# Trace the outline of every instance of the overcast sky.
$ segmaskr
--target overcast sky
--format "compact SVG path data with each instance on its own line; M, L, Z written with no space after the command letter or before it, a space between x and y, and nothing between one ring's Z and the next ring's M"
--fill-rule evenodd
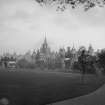
M80 9L76 10L68 10L68 9L64 12L63 13L59 12L56 12L54 8L51 8L47 7L47 8L39 6L34 0L0 0L0 53L7 52L11 52L15 51L19 53L22 53L27 51L28 50L35 49L39 48L41 44L43 41L45 35L45 33L48 40L48 42L52 49L56 49L55 50L59 47L73 46L73 44L77 47L81 45L85 45L86 47L91 43L95 49L105 48L105 8L99 8L97 7L88 11L89 12L84 12Z

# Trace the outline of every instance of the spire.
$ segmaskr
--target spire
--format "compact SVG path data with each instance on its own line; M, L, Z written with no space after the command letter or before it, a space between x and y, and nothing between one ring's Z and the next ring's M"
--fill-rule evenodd
M41 47L40 51L41 53L46 54L50 53L50 49L48 45L46 36L45 35L44 41Z
M45 36L43 46L44 48L48 48L48 45L46 35Z
M46 35L45 36L44 43L46 46L47 42Z

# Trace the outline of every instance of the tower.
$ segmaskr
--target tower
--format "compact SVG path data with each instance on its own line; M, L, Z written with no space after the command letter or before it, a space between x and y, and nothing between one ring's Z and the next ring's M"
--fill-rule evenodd
M40 49L40 60L46 62L49 57L51 56L51 52L47 42L47 40L45 36L44 41Z
M46 49L48 48L48 45L46 37L45 37L43 45L43 48Z
M45 36L44 42L41 47L40 52L46 55L48 55L50 53L50 49L48 45L46 37Z

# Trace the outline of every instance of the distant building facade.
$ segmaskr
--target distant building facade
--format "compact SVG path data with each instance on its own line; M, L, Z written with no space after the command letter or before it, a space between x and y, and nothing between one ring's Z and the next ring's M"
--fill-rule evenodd
M46 36L44 40L44 41L40 49L40 60L41 60L45 62L51 57L51 51L47 41Z

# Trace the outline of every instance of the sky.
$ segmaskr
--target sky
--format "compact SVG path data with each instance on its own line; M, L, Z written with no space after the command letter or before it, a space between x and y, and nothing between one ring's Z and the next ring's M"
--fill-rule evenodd
M56 12L55 7L42 7L33 0L0 0L0 53L4 53L8 52L13 53L11 52L23 53L29 50L36 49L40 47L43 42L45 36L46 36L50 47L53 49L51 50L56 50L60 47L65 47L70 46L72 47L73 45L77 48L82 45L88 47L89 43L90 45L91 43L95 50L105 48L105 8L102 8L96 7L86 12L82 11L84 10L80 8L74 9L76 10L68 9L63 12Z

